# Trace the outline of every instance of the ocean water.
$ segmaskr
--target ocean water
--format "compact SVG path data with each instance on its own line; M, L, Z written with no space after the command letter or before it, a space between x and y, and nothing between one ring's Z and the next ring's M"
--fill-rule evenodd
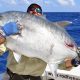
M48 12L43 14L46 15L46 18L51 21L53 22L60 21L70 21L73 23L71 24L66 27L65 28L70 35L74 40L79 47L80 47L80 12Z

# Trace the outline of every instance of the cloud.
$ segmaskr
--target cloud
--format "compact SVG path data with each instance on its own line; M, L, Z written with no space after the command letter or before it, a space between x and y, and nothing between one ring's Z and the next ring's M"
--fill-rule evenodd
M46 8L46 5L51 7L55 7L58 6L57 1L57 0L52 1L54 0L44 0L43 3L45 4L43 4Z
M16 0L11 0L11 3L9 4L13 4L16 5L16 3L17 5Z
M18 0L20 1L16 0L1 0L0 2L5 4L6 5L12 5L12 6L16 5L25 4L29 4L31 2L28 0Z
M2 4L0 4L0 7L2 7Z
M74 0L58 0L58 3L62 5L66 6L70 5L71 7L71 5L74 6L76 5Z
M70 1L72 5L76 5L74 0L68 0Z
M20 3L22 2L24 4L30 4L30 1L28 0L21 0Z
M46 4L50 4L52 2L47 0L43 2Z
M1 0L0 3L8 5L16 5L16 0Z

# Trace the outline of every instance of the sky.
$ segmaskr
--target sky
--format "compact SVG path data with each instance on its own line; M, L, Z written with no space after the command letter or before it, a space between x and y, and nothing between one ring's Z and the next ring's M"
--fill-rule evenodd
M11 11L25 11L23 12L27 11L28 6L33 3L35 3L39 4L42 8L43 12L80 12L80 0L0 0L0 12Z

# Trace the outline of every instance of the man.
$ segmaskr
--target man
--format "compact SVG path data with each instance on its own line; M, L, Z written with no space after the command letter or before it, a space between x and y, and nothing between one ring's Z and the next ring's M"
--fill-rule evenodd
M46 63L43 61L37 58L31 58L23 56L22 56L20 61L18 62L16 62L15 58L14 60L14 56L12 52L10 52L10 54L8 58L8 70L7 71L10 77L10 79L8 80L25 80L23 79L28 80L41 80L41 77L40 77L44 71L46 67ZM34 15L39 16L43 15L42 14L42 10L40 6L36 4L31 4L28 8L27 12ZM8 26L10 26L9 24Z
M23 79L28 80L28 79L31 80L41 80L40 76L41 76L45 69L46 65L47 64L43 61L37 58L31 58L23 56L22 56L21 60L17 63L17 62L14 58L14 56L12 52L11 52L8 59L8 70L7 71L10 77L10 80L25 80ZM33 14L37 16L41 16L42 12L42 9L38 6L40 5L34 4L30 5L30 6L27 11L28 13ZM13 22L11 26L10 23L5 26L10 27L14 24ZM6 35L8 36L12 34L11 32L10 34ZM3 29L5 33L5 30L4 30L6 27ZM11 30L7 28L8 30L13 31ZM16 26L15 24L14 26Z
M28 7L27 12L28 13L38 16L42 16L42 11L41 7L37 4L32 4Z
M6 72L7 66L6 68L8 54L9 51L7 51L5 45L4 46L5 38L1 33L0 35L0 80L2 80Z
M6 71L7 70L7 58L8 58L9 50L6 48L5 43L6 42L6 39L5 36L8 36L12 34L17 33L18 30L17 30L17 26L15 25L15 23L13 23L14 25L11 25L12 27L11 28L7 26L7 24L2 28L2 31L0 31L1 33L0 33L0 80L4 80L4 78L8 79L9 77L8 76L5 77ZM9 25L12 24L12 23L9 23ZM5 35L4 37L3 35ZM16 27L14 28L14 27ZM15 26L14 25L15 25ZM12 28L12 29L11 29ZM2 33L2 34L1 33ZM4 34L3 33L4 33ZM3 35L2 35L3 34Z

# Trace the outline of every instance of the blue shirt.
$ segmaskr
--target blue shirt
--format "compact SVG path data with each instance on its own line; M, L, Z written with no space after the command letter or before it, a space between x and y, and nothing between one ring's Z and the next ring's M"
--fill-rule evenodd
M9 52L9 50L8 50L4 52L3 55L0 56L0 73L6 72L7 66L6 67L7 63L7 60Z

